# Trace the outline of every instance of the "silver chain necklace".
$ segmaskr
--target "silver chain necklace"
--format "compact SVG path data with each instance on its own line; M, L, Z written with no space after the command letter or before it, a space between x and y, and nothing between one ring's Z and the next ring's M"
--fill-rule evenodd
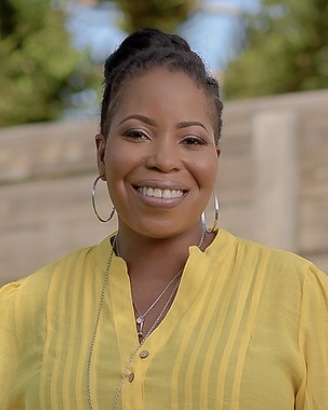
M92 358L101 315L103 308L105 292L107 286L109 273L115 246L117 250L117 234L114 238L112 248L110 252L104 273L102 289L100 296L100 300L95 322L94 330L92 334L89 351L87 362L86 376L87 378L87 392L89 407L90 410L94 410L91 383L91 370ZM173 289L168 299L157 317L151 327L132 353L123 373L122 374L120 381L115 393L112 410L116 410L121 391L127 374L136 355L145 342L161 320L170 304L178 288L181 277L180 277ZM206 225L202 222L202 234L197 247L200 248L205 237L206 231ZM182 274L183 268L171 281L165 290L163 294L178 276ZM140 317L140 311L136 308ZM143 319L145 314L144 312Z
M133 304L138 314L138 316L135 321L137 326L137 334L140 340L144 338L143 329L143 327L146 315L153 309L172 284L181 274L183 270L182 268L172 279L162 291L156 298L144 313L142 314L135 301L133 301ZM155 322L157 319L156 317Z
M179 285L180 279L179 279L173 289L168 299L154 322L149 330L136 348L131 355L129 360L123 373L121 377L120 382L117 388L114 399L112 410L116 410L121 391L126 377L132 363L136 355L147 339L156 327L162 318L170 304L177 290Z
M145 320L146 315L152 310L164 295L169 288L172 284L181 274L183 270L182 268L170 281L155 299L146 310L143 314L142 314L135 301L133 301L133 304L138 314L138 316L135 320L137 328L137 334L140 342L144 337L143 331L143 327ZM118 240L116 238L116 250L117 256L121 256L120 255ZM155 322L157 321L158 317L156 317Z
M116 241L116 235L113 242L113 246L110 252L106 267L104 273L103 282L98 310L96 317L95 325L94 330L92 334L87 363L87 389L88 401L90 410L94 410L91 385L91 367L92 359L95 343L97 333L101 315L103 307L104 301L105 292L108 280L109 269L111 264L114 251L114 245Z

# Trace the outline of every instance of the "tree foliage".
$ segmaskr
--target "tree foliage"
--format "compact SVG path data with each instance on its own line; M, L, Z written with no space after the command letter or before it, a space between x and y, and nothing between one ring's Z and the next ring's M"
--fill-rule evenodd
M194 10L199 0L134 0L109 0L117 4L122 11L124 16L120 26L127 32L132 32L140 28L153 27L169 32L173 31L187 18L188 14Z
M30 122L43 121L56 118L61 111L63 104L62 98L65 93L69 93L74 85L70 81L80 63L81 57L78 53L72 50L68 33L64 30L64 15L58 10L52 10L50 0L1 0L0 9L0 88L1 92L0 107L0 126L5 126Z
M296 0L262 0L262 8L259 14L248 19L244 48L239 55L236 60L232 61L226 70L224 82L225 94L227 98L240 98L318 89L328 87L328 0L308 0L304 1Z

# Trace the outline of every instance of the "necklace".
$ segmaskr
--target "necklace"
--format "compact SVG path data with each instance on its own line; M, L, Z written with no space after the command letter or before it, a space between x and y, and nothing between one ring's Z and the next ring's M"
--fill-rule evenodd
M96 317L94 329L92 334L87 362L86 376L87 388L87 393L89 408L90 410L94 410L91 382L91 368L93 353L101 315L103 308L105 292L107 286L109 273L115 247L117 251L117 234L114 238L112 248L109 255L103 278L103 282L101 291L99 305ZM138 352L160 321L168 308L178 288L181 278L179 278L163 308L155 320L151 327L132 353L123 373L120 379L120 381L115 393L112 410L116 410L121 391L126 377L132 363ZM206 225L202 222L202 232L201 237L197 246L200 248L205 237L206 231ZM182 271L179 271L177 275L172 280L169 285L180 275Z
M138 314L138 316L135 321L136 321L137 329L137 334L140 339L144 338L143 329L143 327L146 315L152 310L166 292L174 281L181 275L182 271L181 269L172 279L162 291L156 298L144 313L142 314L135 301L133 301L133 304Z
M174 287L168 299L154 322L149 330L136 348L131 355L129 360L121 377L120 382L117 388L114 399L112 410L116 410L117 405L123 385L128 372L133 361L136 355L147 339L156 327L162 318L170 304L178 288L180 280L179 280Z
M143 328L144 324L146 315L154 308L172 284L182 273L183 269L181 269L171 280L155 299L146 310L143 314L141 312L137 305L135 301L132 302L138 314L138 316L135 320L137 328L137 334L140 340L144 339ZM206 232L206 225L202 223L202 231L200 239L197 245L198 248L200 248L203 242ZM119 246L117 238L117 234L115 240L116 250L117 256L120 256ZM173 296L170 295L169 300L171 300ZM158 317L154 320L157 321Z
M105 292L108 280L109 269L111 264L114 251L114 245L116 241L116 235L113 242L113 246L110 252L106 267L104 272L102 290L101 289L100 300L98 310L96 317L95 324L91 339L88 357L87 362L87 393L89 406L90 410L94 410L91 385L91 366L94 347L100 319L103 307Z
M113 246L110 253L104 273L103 283L98 310L96 318L94 330L92 335L87 363L87 392L89 407L90 410L94 410L91 383L91 366L96 337L98 329L104 301L105 291L108 281L108 277L116 242L116 235L113 241ZM116 410L121 390L130 367L136 355L147 339L156 327L162 318L170 304L178 288L180 280L179 278L168 299L156 319L147 333L132 353L123 373L120 379L120 381L115 393L112 410ZM180 270L179 274L181 274Z

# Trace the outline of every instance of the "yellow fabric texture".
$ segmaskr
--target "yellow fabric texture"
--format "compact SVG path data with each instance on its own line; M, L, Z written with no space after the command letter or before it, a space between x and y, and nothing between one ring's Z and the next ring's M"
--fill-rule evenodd
M232 410L328 410L328 277L308 261L288 252L272 250L252 242L237 238L221 229L214 241L204 253L196 247L192 247L175 300L165 318L135 354L122 385L117 405L117 409L150 410L198 410L203 409ZM61 260L48 265L28 277L5 286L0 291L0 410L48 410L52 409L79 410L89 409L87 389L87 363L98 310L104 272L111 249L108 237L100 245L73 252ZM91 391L95 410L111 409L120 379L138 345L128 275L124 261L114 255L105 292L104 304L95 341L91 369Z

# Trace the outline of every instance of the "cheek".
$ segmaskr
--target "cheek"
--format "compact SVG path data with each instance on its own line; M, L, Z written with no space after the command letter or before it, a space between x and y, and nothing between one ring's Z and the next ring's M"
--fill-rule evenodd
M111 154L106 156L105 160L106 168L106 174L107 186L109 194L116 208L119 208L121 200L125 197L124 184L125 171L124 162L124 157L122 158L116 154Z
M199 182L200 188L203 189L212 191L217 177L218 169L218 157L213 155L210 159L208 156L203 158L198 158L197 162L195 162L194 169L197 174L197 178Z
M125 145L123 148L119 142L110 142L106 148L105 159L106 177L108 185L110 191L123 187L125 182L129 175L135 168L138 165L136 156L131 148L130 151Z
M127 155L120 149L120 144L114 139L112 140L108 140L107 142L105 156L105 165L108 179L111 179L117 175L121 175L126 167L125 163Z

